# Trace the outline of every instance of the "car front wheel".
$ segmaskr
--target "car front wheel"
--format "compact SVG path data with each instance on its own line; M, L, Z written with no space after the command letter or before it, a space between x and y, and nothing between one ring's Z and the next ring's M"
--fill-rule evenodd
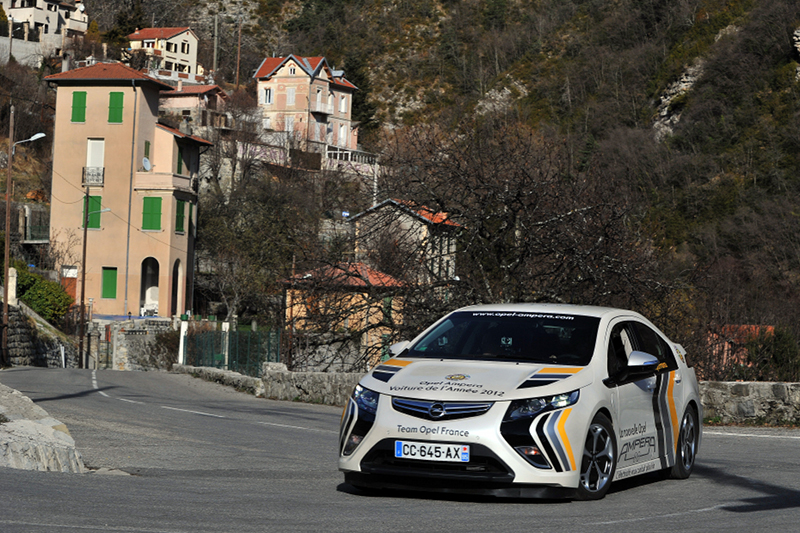
M585 500L595 500L603 498L608 491L616 468L617 449L612 425L609 419L602 413L598 413L593 420L588 431L584 447L579 484L577 492L578 499Z
M692 407L687 407L681 423L676 452L675 463L669 473L669 477L675 479L685 479L689 477L693 469L697 451L698 439L698 434L697 415Z

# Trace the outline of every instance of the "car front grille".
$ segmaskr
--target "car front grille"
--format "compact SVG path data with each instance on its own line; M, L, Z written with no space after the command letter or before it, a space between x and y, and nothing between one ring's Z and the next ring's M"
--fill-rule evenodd
M418 418L435 421L441 421L467 418L481 415L487 412L492 406L494 402L442 402L423 400L418 400L403 398L392 398L392 407L397 411Z

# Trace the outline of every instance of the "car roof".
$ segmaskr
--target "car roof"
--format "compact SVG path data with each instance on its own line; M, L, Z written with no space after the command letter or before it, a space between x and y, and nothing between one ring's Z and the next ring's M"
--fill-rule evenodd
M640 317L639 313L632 311L615 308L569 304L541 303L508 303L504 304L494 304L476 305L460 308L454 312L467 311L506 312L516 312L539 313L573 315L587 316L601 318L607 315L626 315Z

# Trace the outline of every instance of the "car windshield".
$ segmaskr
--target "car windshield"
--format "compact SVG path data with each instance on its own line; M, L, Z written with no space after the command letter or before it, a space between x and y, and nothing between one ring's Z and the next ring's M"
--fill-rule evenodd
M449 316L410 348L405 356L450 359L473 359L491 361L502 360L563 365L585 366L590 362L596 340L599 318L583 316L548 314L527 312L477 311L461 311Z

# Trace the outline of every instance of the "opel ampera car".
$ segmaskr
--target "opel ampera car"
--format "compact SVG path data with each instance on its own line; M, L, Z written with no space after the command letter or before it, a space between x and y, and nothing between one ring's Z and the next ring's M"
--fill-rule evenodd
M674 478L687 478L692 472L702 436L702 409L694 370L687 366L684 347L672 342L641 314L620 309L552 304L510 304L465 307L445 316L411 341L391 346L392 357L374 368L357 385L342 416L339 444L339 466L347 483L357 488L438 491L516 497L565 497L587 500L603 498L613 481L660 470Z

